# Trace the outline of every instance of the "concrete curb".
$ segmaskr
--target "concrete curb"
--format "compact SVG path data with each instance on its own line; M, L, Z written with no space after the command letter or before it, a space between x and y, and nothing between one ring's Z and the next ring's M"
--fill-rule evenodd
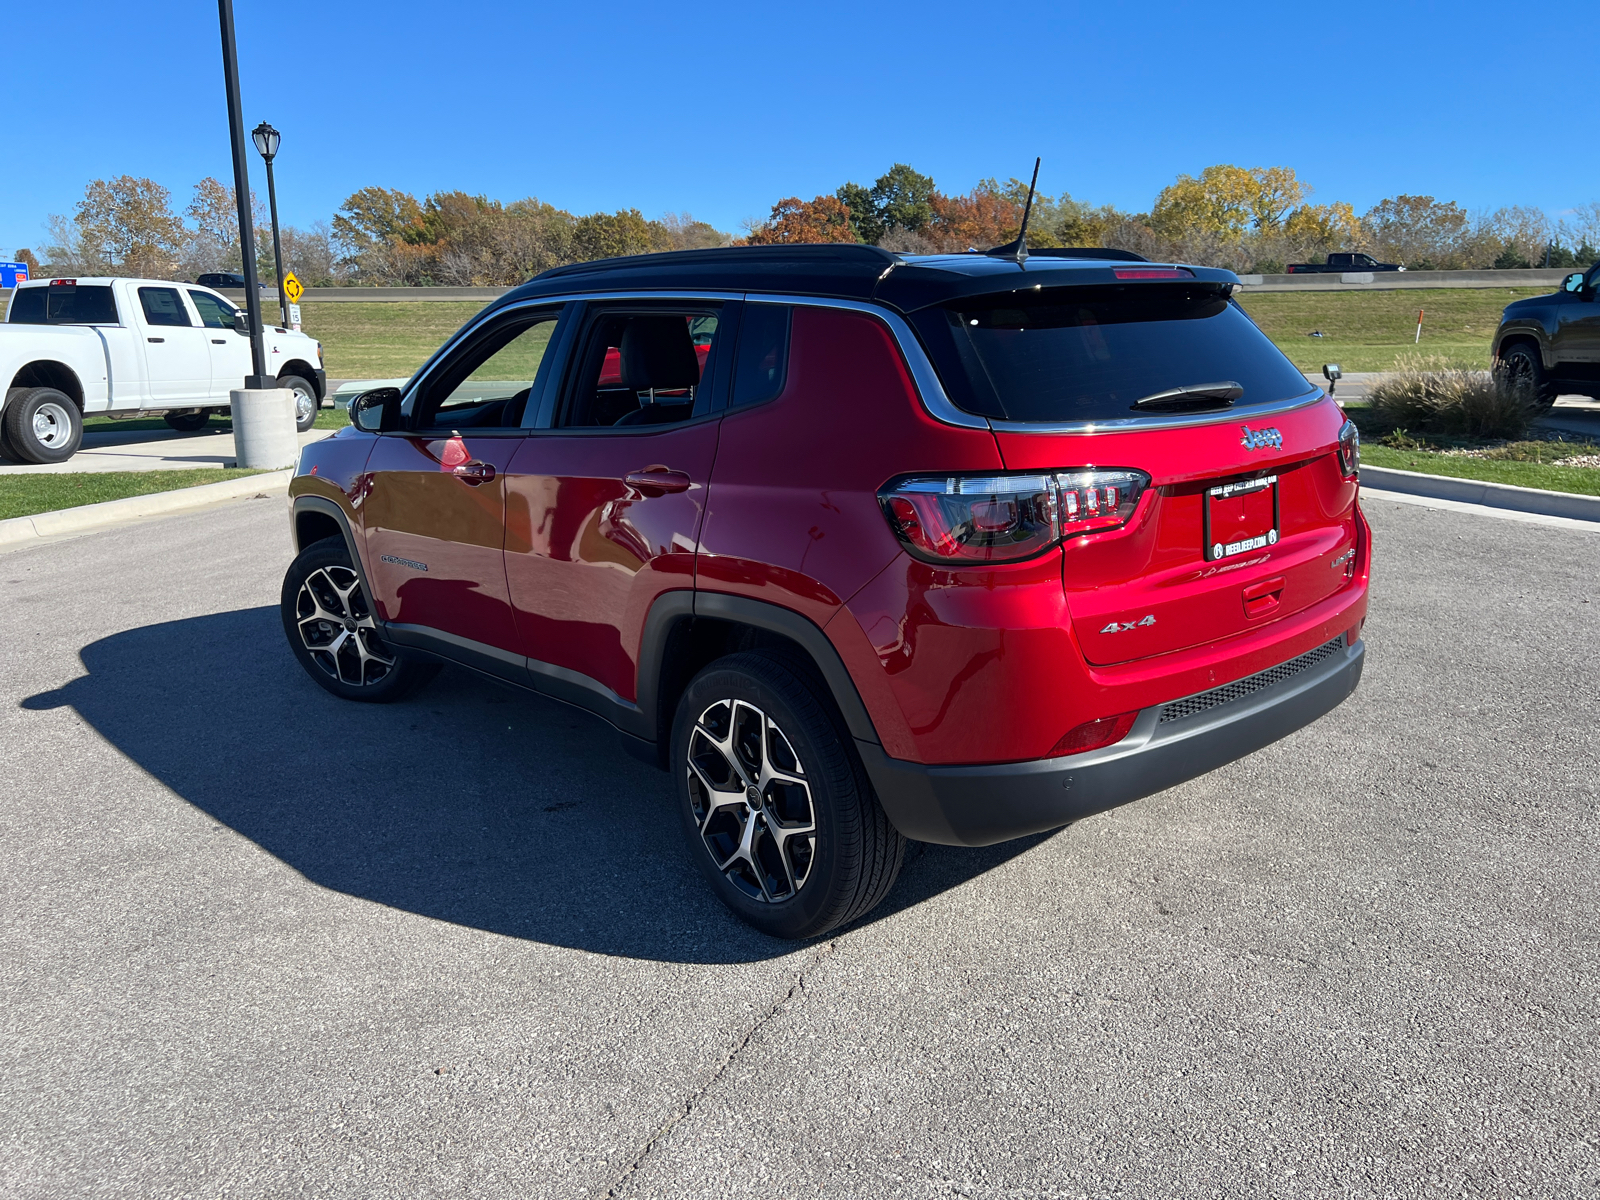
M91 532L146 518L199 509L219 502L285 491L293 474L292 468L236 479L69 508L0 521L0 547L7 547L42 538Z
M1361 482L1374 488L1401 493L1541 515L1600 522L1600 496L1589 496L1363 465L1360 469Z

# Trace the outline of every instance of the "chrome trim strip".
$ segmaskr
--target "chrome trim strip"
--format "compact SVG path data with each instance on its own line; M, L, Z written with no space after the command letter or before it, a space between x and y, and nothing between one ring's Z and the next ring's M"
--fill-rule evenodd
M1325 398L1325 393L1318 387L1309 393L1279 401L1242 410L1209 411L1202 414L1128 417L1096 422L1034 423L994 420L989 423L996 433L1044 434L1090 434L1135 432L1175 429L1253 420L1259 417L1274 416L1312 405Z
M861 312L880 319L889 327L910 369L925 410L936 420L952 426L989 431L992 423L986 418L965 412L950 401L922 346L902 317L885 307L871 303L826 297L747 293L743 298L746 303L766 303L835 308Z

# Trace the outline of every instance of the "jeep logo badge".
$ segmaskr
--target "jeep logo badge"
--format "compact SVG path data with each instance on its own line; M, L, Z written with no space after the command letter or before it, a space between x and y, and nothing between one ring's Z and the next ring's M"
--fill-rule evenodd
M1278 428L1272 428L1253 430L1247 425L1242 427L1241 445L1250 450L1255 450L1268 446L1278 449L1282 449L1282 436Z

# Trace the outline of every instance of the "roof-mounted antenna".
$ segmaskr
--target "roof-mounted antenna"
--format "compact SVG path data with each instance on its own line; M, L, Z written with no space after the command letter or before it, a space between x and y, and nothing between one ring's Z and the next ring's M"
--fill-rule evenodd
M1037 157L1026 200L1024 212L1018 237L1012 242L989 250L986 255L998 257L1014 257L1020 267L1028 256L1026 237L1032 202L1034 196L1041 159Z

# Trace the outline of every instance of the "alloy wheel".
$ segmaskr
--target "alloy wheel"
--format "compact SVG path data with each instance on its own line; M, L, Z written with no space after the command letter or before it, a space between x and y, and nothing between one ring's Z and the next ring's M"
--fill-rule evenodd
M53 450L65 445L71 440L72 432L70 417L59 404L48 401L39 405L33 414L32 427L34 436L41 445Z
M295 394L295 414L297 423L304 423L315 418L318 405L317 397L308 388L296 385L291 388Z
M817 854L817 823L810 782L789 738L767 714L748 701L729 699L710 704L698 717L690 733L687 762L689 800L700 838L719 871L744 894L758 902L775 903L791 900L809 881Z
M382 640L355 572L349 567L335 565L312 570L300 587L296 604L296 623L302 643L317 666L334 680L352 686L370 686L387 677L395 669L395 655Z

